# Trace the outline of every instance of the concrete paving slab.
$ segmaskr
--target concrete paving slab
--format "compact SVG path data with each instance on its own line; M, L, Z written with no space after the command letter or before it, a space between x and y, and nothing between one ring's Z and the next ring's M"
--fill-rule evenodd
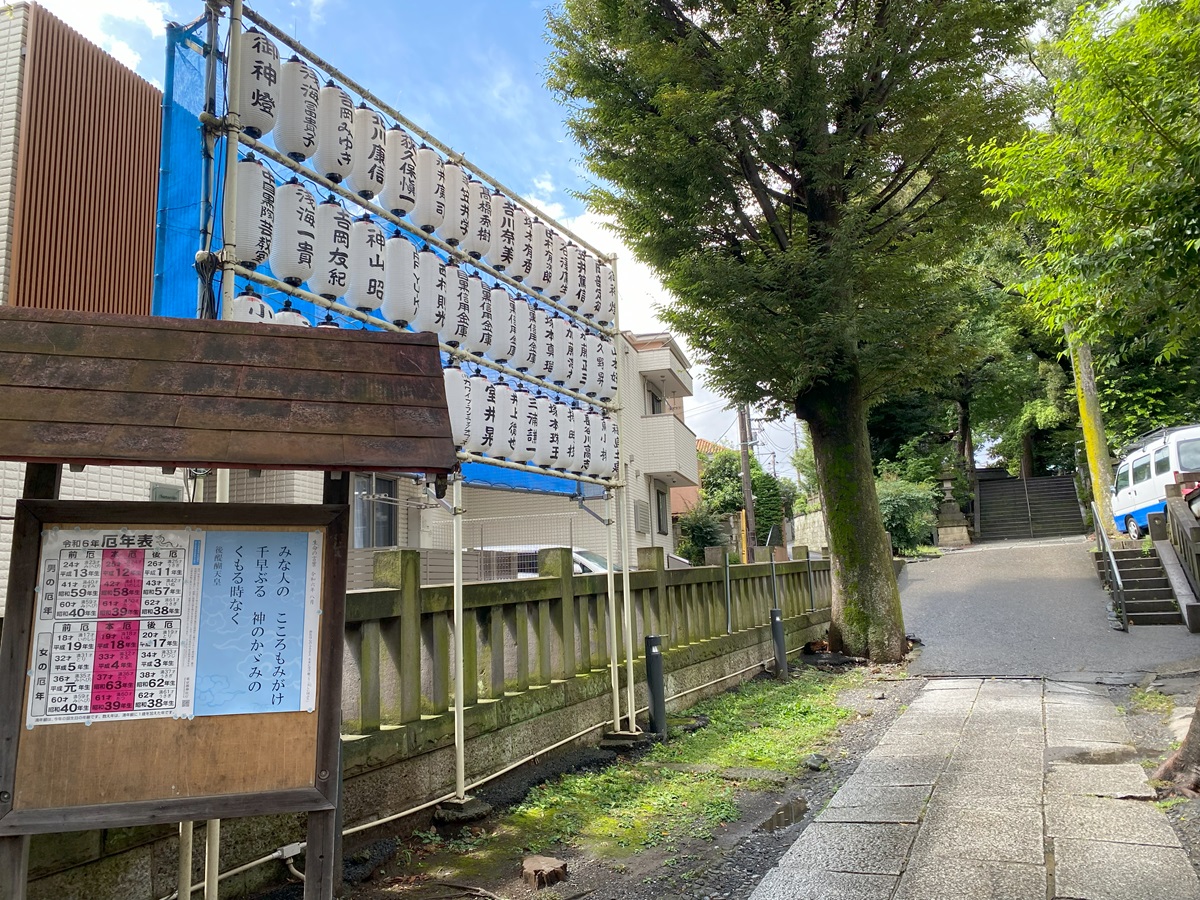
M1108 700L1107 687L1099 685L1082 684L1072 681L1064 681L1046 680L1043 687L1045 702L1049 703L1058 702L1058 698L1063 695L1071 697L1098 697Z
M899 880L898 876L870 875L865 874L811 871L807 872L789 869L776 868L769 871L751 895L751 900L889 900Z
M1070 796L1047 804L1045 809L1046 835L1056 838L1070 838L1172 847L1181 847L1179 839L1165 816L1152 803L1141 800Z
M1003 776L951 773L939 778L930 799L930 807L941 804L960 806L976 803L985 806L1013 805L1035 807L1040 807L1042 802L1043 776L1039 773L1008 773Z
M882 738L871 752L876 755L901 756L927 756L932 754L951 753L958 744L958 734L912 734L898 733L894 736L889 732Z
M852 824L816 822L808 826L779 862L781 868L884 875L900 875L917 831L917 825L888 823L872 824Z
M949 757L943 756L913 757L867 757L861 760L853 775L858 779L884 785L932 785L945 768Z
M1048 800L1051 794L1066 794L1080 796L1100 796L1154 799L1156 794L1146 781L1145 770L1133 763L1125 763L1108 765L1055 762L1051 764L1046 777L1046 792Z
M1053 841L1055 868L1055 898L1084 898L1092 900L1200 900L1200 882L1184 851L1172 848L1109 842L1058 838Z
M1035 865L938 858L927 860L908 869L902 878L894 900L1026 900L1044 900L1047 892L1045 868L1041 865Z
M983 680L978 678L932 678L927 680L926 684L923 689L923 693L931 693L956 690L977 692Z
M894 823L917 823L923 812L931 790L930 786L894 786L858 781L852 777L838 792L816 818L817 822L869 823L873 822Z
M913 857L924 862L926 857L965 859L1038 865L1044 862L1042 812L1038 807L995 807L940 804L929 808L913 851Z

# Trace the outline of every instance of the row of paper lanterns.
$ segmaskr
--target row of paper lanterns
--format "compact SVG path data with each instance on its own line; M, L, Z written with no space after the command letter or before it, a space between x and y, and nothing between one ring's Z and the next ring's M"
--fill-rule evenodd
M469 376L457 365L449 365L443 371L454 444L466 452L559 471L604 478L616 476L618 452L618 436L616 424L607 414L575 404L559 402L542 393L533 393L521 387L513 388L503 380L493 381L478 371Z
M610 266L567 239L509 198L472 178L460 164L444 161L434 149L418 144L398 125L387 127L380 113L364 105L355 108L349 95L332 81L319 88L317 74L296 56L280 64L278 49L264 34L252 29L244 34L238 102L242 129L255 138L271 135L277 150L318 173L411 222L543 296L547 296L583 317L606 326L616 320L615 276ZM275 183L266 169L257 174L238 165L238 242L242 265L260 265L273 247L270 231L284 246L280 253L291 261L292 277L305 281L328 264L324 256L307 263L303 244L314 244L311 194L306 202L296 189L281 201L281 215L266 214ZM340 274L334 271L334 284L321 284L338 297ZM243 171L249 196L243 205Z
M388 237L368 215L354 219L334 200L319 203L297 180L277 187L269 171L255 158L238 162L237 230L241 261L254 266L269 259L272 274L291 285L307 283L309 291L367 312L375 312L389 322L438 335L443 342L589 395L610 399L616 388L615 347L610 339L497 284L489 287L477 273L444 259L430 247L419 249L401 232Z

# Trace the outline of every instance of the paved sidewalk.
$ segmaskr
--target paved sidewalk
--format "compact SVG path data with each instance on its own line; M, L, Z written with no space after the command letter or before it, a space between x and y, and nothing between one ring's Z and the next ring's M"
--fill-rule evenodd
M958 678L930 682L755 891L751 900L1123 900L1200 900L1200 880L1164 814L1151 801L1154 795L1136 758L1128 728L1101 688L1041 681Z

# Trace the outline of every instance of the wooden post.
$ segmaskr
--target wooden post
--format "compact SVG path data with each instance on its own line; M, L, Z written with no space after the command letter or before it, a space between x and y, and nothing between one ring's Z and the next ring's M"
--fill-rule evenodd
M463 664L461 670L463 674L463 702L465 706L475 705L478 701L478 688L479 676L478 656L479 636L478 617L475 609L465 609L462 622L463 632Z
M553 629L551 603L548 599L536 602L536 612L534 622L534 631L537 649L536 683L542 685L549 684L553 678L553 666L552 637Z
M428 700L433 713L445 713L450 707L450 613L444 611L432 613L422 624L423 636L430 661L430 674L431 682Z
M578 671L584 673L590 672L592 668L592 619L591 610L593 595L585 594L575 598L575 613L578 630L579 642Z
M530 682L529 610L528 603L519 602L506 609L506 626L512 635L515 648L516 691L528 690Z
M30 840L28 835L0 837L0 900L25 900L28 875L28 859ZM61 489L62 465L49 463L30 463L26 465L23 489L23 499L57 500Z
M420 553L414 550L401 549L376 553L374 557L374 582L377 587L394 588L400 590L398 631L393 640L386 641L389 668L394 669L398 679L398 722L403 723L418 721L420 717L421 675Z

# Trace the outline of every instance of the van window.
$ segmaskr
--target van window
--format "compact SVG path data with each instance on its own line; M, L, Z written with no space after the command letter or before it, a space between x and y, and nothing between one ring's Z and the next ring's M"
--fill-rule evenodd
M1178 445L1179 471L1186 472L1200 472L1200 439L1181 440Z
M1142 484L1150 479L1151 468L1150 457L1146 456L1132 462L1133 484Z
M1170 469L1169 447L1164 447L1155 451L1153 455L1153 468L1155 476L1166 474Z
M1129 487L1129 467L1127 465L1120 468L1117 475L1115 485L1115 490L1119 492Z

